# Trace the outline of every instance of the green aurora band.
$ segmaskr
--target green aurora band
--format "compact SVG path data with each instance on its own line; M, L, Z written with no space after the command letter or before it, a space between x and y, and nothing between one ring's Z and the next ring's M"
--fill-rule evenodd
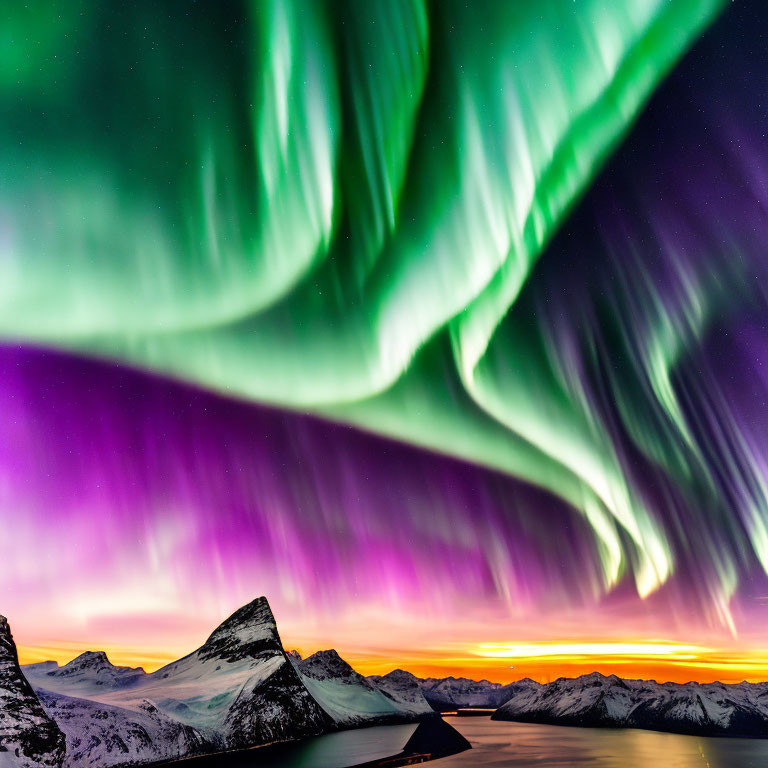
M599 546L605 590L631 568L639 595L648 595L670 577L676 564L654 515L633 493L611 439L571 370L546 339L506 319L545 245L626 132L653 90L722 8L719 0L543 0L535 3L386 0L335 2L171 3L101 4L71 0L14 6L0 35L5 67L0 79L3 105L0 210L0 331L5 338L114 359L234 396L315 414L504 471L555 493L587 517ZM680 348L675 325L663 311L643 353L659 408L678 426L680 444L692 444L669 380ZM645 452L644 434L628 403L621 404L630 434Z

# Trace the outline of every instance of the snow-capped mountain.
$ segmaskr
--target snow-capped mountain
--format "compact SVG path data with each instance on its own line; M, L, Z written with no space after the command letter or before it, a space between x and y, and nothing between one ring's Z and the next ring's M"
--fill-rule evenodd
M424 697L418 678L409 672L400 669L396 669L384 676L370 676L366 678L387 696L401 705L419 713L435 712Z
M57 763L23 763L23 768L47 765L66 768L110 768L146 764L209 752L252 747L273 742L300 739L339 729L375 724L415 722L434 719L434 711L422 693L421 681L401 669L384 676L367 678L352 669L335 651L322 651L302 660L298 653L284 651L268 601L262 597L241 608L216 628L202 646L189 655L149 674L140 668L114 666L103 652L88 651L62 667L53 661L28 665L22 668L32 687L19 675L36 701L39 722L46 720L56 730L61 744L66 736L66 757L60 749Z
M67 751L64 768L86 765L92 768L142 764L211 751L235 749L308 737L341 728L385 722L414 722L433 714L416 683L409 681L398 687L393 678L380 687L357 673L333 651L322 652L302 661L297 654L285 654L267 599L261 597L235 612L215 630L201 647L187 656L147 675L141 668L117 667L101 652L87 652L62 667L51 661L23 667L45 708L66 735Z
M408 722L431 716L433 711L416 686L407 686L401 690L386 685L380 686L373 678L366 678L358 673L333 650L319 651L305 660L294 660L294 664L303 682L313 697L339 728L353 727L363 725Z
M68 694L89 695L95 693L129 687L138 683L147 676L142 667L133 668L112 665L104 651L87 651L63 666L59 666L56 662L45 662L23 666L23 673L34 687Z
M712 684L689 683L683 684L621 679L614 675L607 677L596 672L573 679L562 678L545 685L529 681L492 715L493 719L580 726L640 728L697 735L768 736L768 683Z
M0 615L0 767L5 768L36 768L40 766L56 768L62 764L65 748L64 736L54 721L46 712L29 683L20 670L16 647L6 618Z
M419 683L426 699L435 710L444 711L460 707L495 708L501 705L511 697L513 691L511 685L504 685L483 680L478 681L462 677L458 678L452 676L445 678L432 678L420 679Z
M130 686L88 696L96 701L137 710L147 698L162 712L196 729L220 749L232 749L317 735L331 727L331 721L310 695L283 650L272 613L266 598L261 597L239 609L216 629L201 647L187 656L145 676Z
M516 683L504 685L483 680L479 681L461 677L431 678L421 678L402 670L396 670L384 676L371 676L366 679L385 690L397 691L402 685L409 689L407 696L412 697L416 695L413 690L414 685L420 689L422 696L434 711L443 712L458 708L496 708L509 699L515 691Z
M67 747L62 768L81 768L85 766L99 766L105 768L113 766L137 765L175 759L189 755L213 749L199 731L163 713L150 700L144 700L136 711L112 706L86 699L72 697L40 690L39 697L46 710L66 736Z

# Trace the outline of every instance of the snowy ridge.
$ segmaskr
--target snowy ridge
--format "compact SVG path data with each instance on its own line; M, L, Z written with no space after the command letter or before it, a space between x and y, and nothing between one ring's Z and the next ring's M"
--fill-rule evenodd
M419 681L425 697L432 707L439 711L463 707L496 708L508 700L514 692L511 685L504 685L483 680L477 681L467 678L451 676L443 679L427 678Z
M414 685L420 689L422 696L434 711L443 712L462 707L495 708L507 701L514 694L516 683L504 685L483 680L478 681L462 677L430 678L421 678L402 670L395 670L387 675L381 676L370 676L367 680L384 690L395 694L403 688L409 690L406 696L420 700L413 690Z
M61 766L64 755L65 741L62 732L46 712L19 667L16 647L6 618L0 615L0 764L5 768L31 768L39 766L54 768Z
M193 727L218 749L232 749L321 734L330 724L325 714L311 697L284 653L272 613L266 598L260 597L236 611L215 630L201 647L187 656L145 676L130 687L92 694L88 698L104 703L137 711L145 699L151 700L163 713Z
M333 651L318 653L303 662L297 654L285 654L268 601L263 596L240 608L213 631L202 647L148 675L140 668L114 666L103 652L87 652L63 666L47 661L23 668L43 704L36 701L41 717L59 723L58 737L67 742L63 768L112 768L145 764L207 752L251 747L279 741L300 739L343 728L389 722L414 722L434 714L417 684L410 679L398 687L395 676L380 686L359 675ZM39 761L19 768L48 765Z
M262 597L239 609L215 629L203 645L192 653L148 675L142 668L118 667L110 663L104 652L87 652L60 668L54 661L30 665L24 669L50 715L58 722L65 735L67 749L64 768L87 765L91 768L108 768L149 763L206 752L250 747L277 741L298 739L332 730L335 724L313 699L284 652L268 601Z
M284 655L275 620L267 599L262 596L240 608L214 630L204 644L196 653L203 659L219 659L233 663L247 658L251 660Z
M409 722L431 716L433 711L416 686L407 687L406 695L381 686L371 678L366 678L358 673L333 650L318 652L304 660L294 660L294 664L309 692L339 728L367 725Z
M529 681L518 689L507 702L492 715L493 719L593 727L629 727L697 735L768 736L768 683L710 684L688 683L682 684L622 679L614 675L607 677L596 672L573 679L562 678L545 685Z
M415 713L423 714L434 711L425 698L419 683L419 679L407 671L397 669L383 676L372 676L368 678L382 693L400 706Z
M54 718L66 737L67 749L62 768L81 768L85 766L101 766L105 767L135 765L179 758L187 755L206 751L213 748L197 730L163 713L150 700L144 700L136 711L98 703L92 700L75 698L40 690L38 695L49 715Z
M43 662L24 666L23 673L34 687L62 693L85 695L132 686L139 683L147 675L141 667L133 668L112 665L104 651L87 651L61 667L55 662Z

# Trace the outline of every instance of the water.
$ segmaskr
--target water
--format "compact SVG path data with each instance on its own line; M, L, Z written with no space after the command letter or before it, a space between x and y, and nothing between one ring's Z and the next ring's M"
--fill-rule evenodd
M416 724L381 726L339 732L314 738L301 742L220 755L205 756L167 765L187 768L346 768L400 753L416 730Z
M653 768L765 768L768 764L768 740L694 737L631 729L621 730L577 728L493 721L486 717L454 717L443 718L472 744L473 749L424 764L438 768ZM187 760L169 765L187 768L346 768L400 754L415 734L417 725L373 727L330 734L298 743ZM435 742L445 741L445 735L438 733ZM434 733L425 729L427 743Z
M435 768L480 768L487 766L497 768L528 768L534 766L552 768L765 768L768 764L768 740L754 739L707 738L629 729L621 730L579 728L494 721L484 718L445 717L447 721L472 743L472 750L428 763Z

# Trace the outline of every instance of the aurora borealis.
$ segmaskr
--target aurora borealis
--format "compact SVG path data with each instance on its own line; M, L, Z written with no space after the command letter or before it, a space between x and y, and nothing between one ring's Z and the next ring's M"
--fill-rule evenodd
M309 651L333 645L360 668L475 673L500 680L596 669L677 679L765 679L768 662L768 294L768 57L762 44L768 20L759 3L709 0L543 0L537 3L355 0L123 3L49 0L2 9L0 206L0 483L2 606L29 661L99 646L115 659L154 665L192 649L217 621L257 594L268 594L287 642Z

